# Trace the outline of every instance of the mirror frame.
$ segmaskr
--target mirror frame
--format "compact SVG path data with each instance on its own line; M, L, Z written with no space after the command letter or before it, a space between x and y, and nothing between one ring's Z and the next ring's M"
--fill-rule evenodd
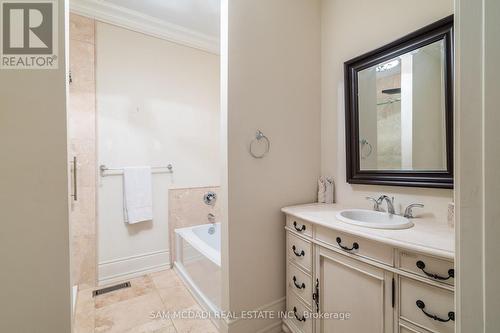
M453 188L453 77L453 14L405 36L389 44L350 60L344 63L345 87L346 164L347 182L351 184L361 184L440 188ZM358 72L375 65L437 41L442 39L444 43L445 64L444 69L445 99L446 159L447 170L440 171L410 170L360 170L359 133L358 87L357 77Z

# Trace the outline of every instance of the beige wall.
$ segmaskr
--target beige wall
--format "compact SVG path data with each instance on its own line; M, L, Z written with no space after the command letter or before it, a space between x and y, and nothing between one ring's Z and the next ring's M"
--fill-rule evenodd
M224 214L222 239L223 259L223 285L226 289L223 300L223 308L233 311L252 310L278 300L278 308L284 307L284 303L279 303L285 295L285 248L284 217L279 209L287 205L309 202L316 200L316 184L320 169L320 13L319 1L259 0L230 0L228 12L222 11L223 20L228 17L229 35L222 38L222 64L223 68L222 91L226 93L224 87L228 85L227 96L222 96L224 131L223 150L227 149L227 178L223 182L222 195L227 210ZM271 140L271 150L264 159L255 159L249 155L248 146L259 128ZM248 320L242 320L230 325L230 331L239 333L254 332L269 324L279 324L279 320L267 323ZM224 21L222 31L227 31Z
M71 317L69 248L67 155L65 83L66 79L65 44L65 1L58 1L59 45L59 70L0 70L0 149L2 156L0 167L0 210L1 214L0 247L0 284L2 291L0 299L0 332L35 332L39 333L70 332Z
M457 333L482 332L498 332L500 328L500 292L499 288L500 272L498 261L500 250L498 239L500 233L498 196L500 196L500 164L498 126L500 122L500 114L498 110L498 92L500 88L500 66L498 62L500 55L499 35L500 3L495 0L476 0L472 1L456 0L457 19L456 54L456 94L457 168L456 177L458 185L456 192L456 236L457 246L456 263L458 272L456 302L458 316L457 323Z
M71 13L70 18L70 55L69 62L72 75L72 82L69 86L68 115L68 128L69 158L77 156L77 201L71 200L70 213L71 235L71 249L72 283L79 285L80 289L94 286L96 281L96 154L95 72L94 61L95 40L94 35L94 20Z
M322 174L335 176L336 185L336 199L338 203L366 207L370 207L364 198L368 196L377 196L382 193L394 195L396 206L400 209L412 202L420 202L426 205L425 211L436 215L438 219L446 223L447 205L452 199L453 192L449 190L440 190L394 187L355 185L347 185L345 168L346 162L345 154L343 65L345 61L381 46L448 15L453 12L453 0L425 0L421 1L405 0L380 0L376 1L354 0L349 1L337 0L322 0L322 72L321 161Z

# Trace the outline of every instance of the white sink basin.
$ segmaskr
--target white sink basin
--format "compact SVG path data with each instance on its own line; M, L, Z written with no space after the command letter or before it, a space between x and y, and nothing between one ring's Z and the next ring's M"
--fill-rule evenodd
M390 214L383 212L374 211L359 209L350 209L338 212L336 216L338 220L347 223L364 227L380 229L402 229L411 228L414 224L408 219L398 215Z

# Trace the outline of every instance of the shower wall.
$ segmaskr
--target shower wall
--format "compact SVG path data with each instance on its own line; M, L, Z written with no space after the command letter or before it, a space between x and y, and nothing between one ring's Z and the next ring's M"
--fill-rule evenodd
M153 221L143 222L131 225L125 223L123 217L123 177L119 175L98 178L98 236L99 283L104 284L152 271L169 267L170 263L168 219L169 205L168 193L170 188L181 188L219 185L219 56L97 21L96 28L96 64L98 163L117 168L142 165L157 166L173 165L173 173L152 173L153 199Z
M77 200L72 200L70 211L71 255L71 275L73 285L79 285L80 289L95 285L96 277L96 178L96 147L95 136L96 132L95 101L94 34L94 20L71 13L70 18L70 60L71 82L69 86L68 114L68 142L69 158L77 157Z

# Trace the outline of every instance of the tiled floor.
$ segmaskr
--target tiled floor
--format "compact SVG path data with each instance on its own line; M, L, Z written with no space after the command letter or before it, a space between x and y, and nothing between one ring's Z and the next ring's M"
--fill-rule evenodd
M83 290L79 292L77 302L75 318L74 333L218 333L217 329L209 320L189 319L174 319L158 316L160 314L174 311L191 310L196 312L202 310L173 270L167 270L130 280L132 287L119 290L92 298L92 289Z

